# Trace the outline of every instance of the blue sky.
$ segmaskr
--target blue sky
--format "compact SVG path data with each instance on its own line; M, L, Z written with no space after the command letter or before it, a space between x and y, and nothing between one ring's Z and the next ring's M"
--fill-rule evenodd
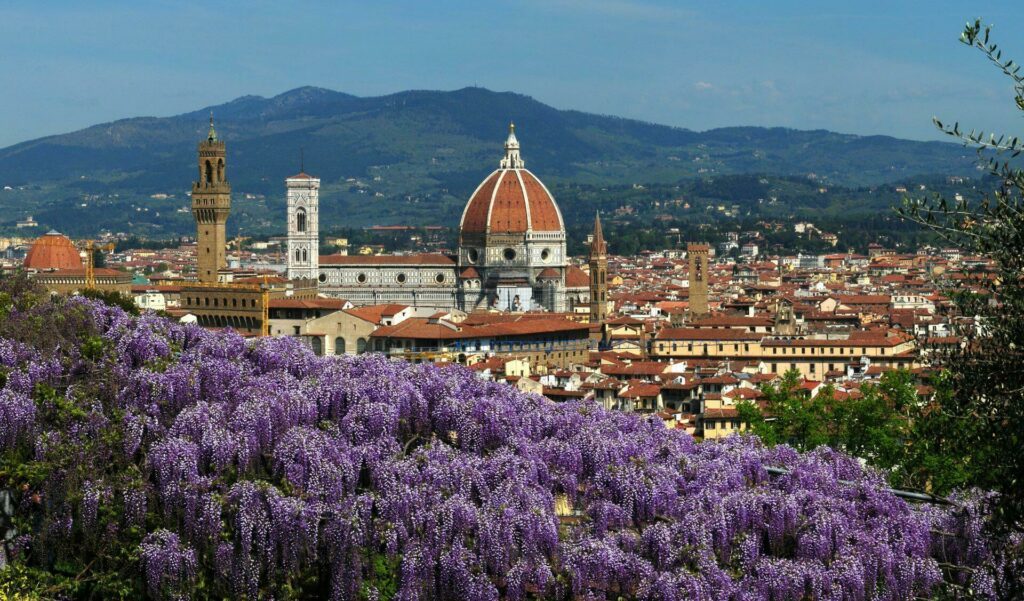
M1024 59L1024 1L877 0L800 2L783 0L693 2L648 0L589 0L301 2L262 1L174 2L38 1L6 0L0 6L0 146L129 116L177 114L249 94L269 96L303 85L316 85L359 95L378 95L409 89L455 89L470 85L525 93L553 106L624 116L700 130L728 125L764 125L937 139L931 116L1023 135L1021 114L1013 108L1009 81L956 39L965 21L979 16L995 25L994 34L1009 55Z

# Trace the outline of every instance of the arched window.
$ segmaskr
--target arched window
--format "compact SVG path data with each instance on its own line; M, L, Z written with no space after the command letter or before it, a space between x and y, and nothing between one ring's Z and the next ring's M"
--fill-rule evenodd
M308 254L306 250L302 250L302 261L305 262L308 260Z
M315 355L320 356L323 354L323 342L319 336L311 337L311 346L313 351Z
M211 162L208 159L205 163L205 180L207 184L213 183L213 170Z
M363 354L366 350L367 342L365 338L361 337L357 339L357 349L356 347L357 354Z
M306 232L306 212L304 208L299 208L296 214L297 232Z
M295 259L297 262L301 261L301 251L297 249L296 248L295 255Z
M346 344L345 339L339 336L335 338L334 345L334 355L341 355L345 354L346 350Z
M217 175L217 182L221 182L225 181L224 176L224 167L225 167L223 158L218 160Z

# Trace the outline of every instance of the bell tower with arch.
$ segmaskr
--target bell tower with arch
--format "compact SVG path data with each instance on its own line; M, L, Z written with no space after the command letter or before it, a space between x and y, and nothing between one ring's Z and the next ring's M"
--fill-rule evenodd
M588 260L589 266L590 290L589 307L590 323L600 324L605 321L607 314L607 271L608 267L607 252L607 245L603 236L599 213L595 217L592 240L591 240Z
M304 279L316 282L319 275L318 197L320 184L320 179L307 174L303 170L298 174L286 178L287 202L287 274L289 279L294 280Z
M226 176L226 147L224 141L218 139L211 113L208 137L198 145L198 162L199 178L192 186L191 206L197 229L197 274L199 282L215 284L218 280L218 272L226 266L226 223L231 207L231 188Z

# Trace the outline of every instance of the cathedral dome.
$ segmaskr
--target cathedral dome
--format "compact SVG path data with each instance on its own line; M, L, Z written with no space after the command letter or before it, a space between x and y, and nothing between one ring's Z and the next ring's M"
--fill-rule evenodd
M561 232L565 230L562 217L553 197L540 180L525 168L519 153L519 144L512 125L505 146L506 153L498 169L488 176L478 187L466 205L460 224L460 233L465 234L493 234L537 232Z
M39 270L68 269L83 269L83 263L78 250L69 238L55 231L50 231L36 240L32 245L26 256L24 263L24 268Z

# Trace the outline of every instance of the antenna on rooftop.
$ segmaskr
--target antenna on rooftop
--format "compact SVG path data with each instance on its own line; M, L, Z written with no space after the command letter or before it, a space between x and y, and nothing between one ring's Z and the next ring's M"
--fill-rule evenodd
M300 173L304 173L304 148L300 146Z

